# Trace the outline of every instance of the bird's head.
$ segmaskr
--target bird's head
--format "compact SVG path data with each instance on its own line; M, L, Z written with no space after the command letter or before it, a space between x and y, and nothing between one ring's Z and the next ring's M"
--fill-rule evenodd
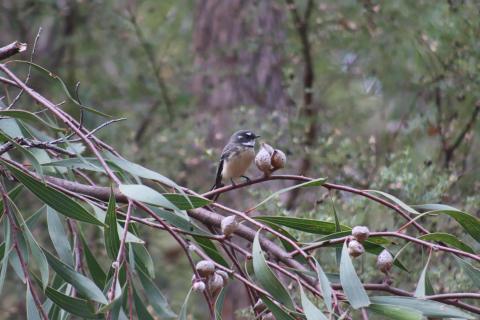
M253 131L249 130L240 130L235 133L231 136L230 141L231 142L243 145L243 146L252 147L255 145L255 140L260 137L256 135Z

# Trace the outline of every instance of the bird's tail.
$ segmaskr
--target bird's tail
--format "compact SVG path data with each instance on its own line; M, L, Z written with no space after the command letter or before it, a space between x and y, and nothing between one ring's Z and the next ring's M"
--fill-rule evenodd
M215 184L211 187L210 191L211 191L218 188L223 187L222 180L223 162L223 160L221 160L217 169ZM218 197L218 195L210 197L207 197L211 199L214 198L215 201Z

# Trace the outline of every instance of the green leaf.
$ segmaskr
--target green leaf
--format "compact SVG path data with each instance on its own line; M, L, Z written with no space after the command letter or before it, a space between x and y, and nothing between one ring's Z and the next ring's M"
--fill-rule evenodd
M424 298L426 295L426 277L428 266L430 261L431 255L429 255L429 256L425 265L425 266L422 271L418 282L417 285L416 289L414 293L414 297L420 298Z
M475 254L474 250L469 246L463 242L458 239L458 237L447 233L435 232L436 233L431 233L420 236L419 239L429 241L437 241L442 242L466 252L470 253Z
M0 294L2 293L8 265L10 255L11 247L11 232L10 223L6 220L8 219L4 219L4 230L5 248L5 252L3 256L2 263L2 268L0 272Z
M41 164L47 167L63 167L71 169L79 169L91 171L96 172L100 172L105 173L105 170L100 163L96 158L83 157L81 158L76 158L62 159Z
M192 289L190 289L187 294L183 304L182 305L179 315L178 320L188 320L187 313L188 302L191 294L192 293Z
M303 309L304 312L307 319L308 320L328 320L328 318L311 302L305 294L303 289L301 285L300 284L301 301Z
M106 217L106 212L101 209L95 205L91 203L90 204L91 206L94 210L96 218L101 221L105 221ZM136 243L142 244L146 243L131 232L129 230L125 241L128 243ZM117 223L117 225L118 237L122 237L124 232L124 228L121 225Z
M30 175L25 173L17 168L2 160L0 160L11 172L19 182L20 182L24 185L41 200L58 212L68 217L81 221L98 225L103 226L103 223L100 222L78 203L63 193L42 183Z
M155 190L151 188L144 185L134 184L121 184L118 189L127 197L141 202L174 210L178 210L167 198Z
M458 263L472 281L474 285L478 288L480 288L480 269L477 268L473 266L468 262L465 260L460 258L455 255L453 255Z
M61 292L50 287L47 287L45 291L46 296L62 309L76 316L86 319L102 319L105 317L100 314L96 314L92 306L88 300L77 298L71 297Z
M137 319L148 320L154 320L154 319L150 313L148 312L147 308L142 300L139 296L135 287L133 289L133 295L135 306L135 307L137 314Z
M172 311L165 297L151 279L141 270L137 270L137 273L144 289L145 289L147 297L149 301L153 308L160 317L169 318L177 318L176 314Z
M100 288L104 288L106 281L106 274L103 270L93 254L90 249L85 239L82 230L79 231L80 238L82 242L84 254L88 269L90 273L95 284Z
M26 306L27 320L40 320L41 318L33 297L30 290L30 286L28 282L27 281L26 296Z
M0 129L4 132L9 136L13 138L22 137L23 137L23 134L19 126L17 121L14 119L0 119Z
M254 239L252 250L253 262L253 267L256 280L260 283L263 288L268 292L278 301L290 309L294 309L294 305L290 296L285 288L278 279L278 276L274 274L268 266L265 260L260 244L259 235L260 237L260 231L258 231Z
M81 294L90 299L99 302L103 304L107 304L108 302L101 290L97 287L93 281L81 274L77 272L69 266L65 264L58 259L50 253L44 249L44 252L50 265L55 272L64 280L74 286Z
M66 129L58 127L47 122L35 114L24 110L16 109L11 109L7 110L0 110L0 115L2 116L6 116L22 120L28 122L32 124L36 124L40 123L56 131L63 131L63 132L67 131Z
M42 288L44 291L48 284L49 278L49 272L48 263L43 251L38 244L26 224L24 224L23 229L31 252L33 257L37 264L40 274L41 278Z
M291 228L297 230L306 232L314 234L330 234L336 232L336 227L335 223L316 220L314 219L309 219L293 217L267 216L261 216L257 217L254 217L255 220L265 222L269 222L277 224L282 226ZM347 226L341 225L341 230L352 230Z
M38 175L43 176L43 171L41 166L35 155L20 144L14 139L10 137L2 131L0 129L0 137L11 142L16 148L25 158L27 160L30 162L32 166L38 174Z
M202 197L194 196L189 195L189 196L176 193L164 193L163 196L172 203L179 209L182 210L186 210L198 208L203 207L211 203L211 201Z
M220 292L217 297L215 303L215 313L216 319L214 320L222 320L222 317L221 317L224 304L225 297L226 293L226 289L224 286Z
M270 311L271 311L274 316L276 320L295 320L295 318L291 316L281 308L272 301L262 294L259 294L259 296L265 304Z
M321 186L325 183L327 179L325 178L320 178L302 183L282 189L277 191L273 193L262 201L249 210L249 211L253 211L253 210L258 208L272 199L279 196L281 194L298 188L305 187Z
M74 267L74 263L73 254L68 237L65 230L64 226L59 216L56 211L49 207L47 207L47 219L48 231L54 247L58 255L62 261L71 267Z
M23 185L19 184L18 184L8 192L8 198L12 200L13 201L17 198L23 189ZM0 220L3 215L4 209L4 205L3 200L0 196Z
M105 245L108 256L114 261L117 257L120 246L120 240L117 229L116 208L116 203L114 194L112 188L111 192L106 215L104 231Z
M385 319L398 320L422 320L423 318L422 313L416 310L409 308L394 305L384 304L371 304L368 308L368 310L373 312L381 316Z
M402 208L403 209L408 212L416 215L420 213L412 207L406 204L402 201L396 197L392 195L381 191L375 190L364 190L370 193L376 193L381 195L390 200L395 204Z
M418 299L410 297L388 296L374 296L370 297L370 301L375 304L383 304L394 305L409 308L420 311L424 316L429 317L452 318L475 319L475 317L452 306L435 301L422 299Z
M451 217L457 221L465 230L469 234L478 242L480 242L480 220L476 217L465 212L460 211L456 210L438 210L436 211L431 211L428 213L435 214L442 214L447 215Z
M334 201L331 197L332 206L335 222L335 232L337 233L341 231L341 225L337 215L336 208L334 202ZM341 250L338 246L336 249L336 259L337 265L339 265L341 260L342 248Z
M327 308L330 313L333 313L332 297L333 291L327 276L316 259L314 259L316 265L317 275L322 291L324 302Z
M132 246L135 259L135 266L140 266L143 270L150 278L154 278L155 274L154 264L151 256L145 246L138 244L132 243L131 246Z
M340 281L344 292L348 300L353 308L356 309L369 306L370 302L369 298L359 278L358 277L348 252L346 241L345 240L342 251L342 255L340 265Z

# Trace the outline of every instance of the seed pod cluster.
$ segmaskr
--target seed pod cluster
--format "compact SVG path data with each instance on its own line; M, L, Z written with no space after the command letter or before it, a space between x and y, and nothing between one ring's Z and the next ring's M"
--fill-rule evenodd
M275 149L266 143L262 143L260 149L255 158L255 163L258 169L263 172L267 177L274 171L285 167L286 157L285 153L278 149Z
M213 262L209 260L201 260L196 264L195 268L199 275L200 275L201 279L197 279L194 274L192 278L192 287L194 291L201 292L208 288L209 292L215 297L226 284L228 280L228 275L225 271L221 270L216 270L215 266Z

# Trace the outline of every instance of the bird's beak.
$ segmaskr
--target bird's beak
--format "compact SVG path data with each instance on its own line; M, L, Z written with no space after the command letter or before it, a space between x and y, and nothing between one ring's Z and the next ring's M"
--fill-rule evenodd
M256 139L260 138L262 136L256 135L255 138Z

